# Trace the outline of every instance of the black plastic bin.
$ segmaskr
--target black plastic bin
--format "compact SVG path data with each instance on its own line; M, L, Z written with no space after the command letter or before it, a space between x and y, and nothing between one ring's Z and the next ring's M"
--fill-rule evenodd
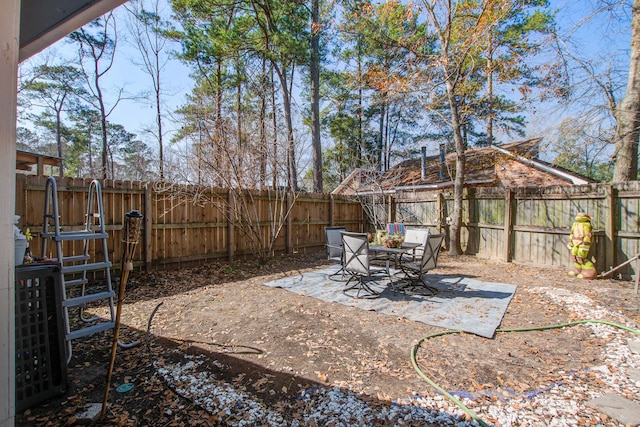
M41 263L15 266L15 336L16 410L21 411L65 392L68 384L62 312L62 302L60 286L59 265L55 263Z

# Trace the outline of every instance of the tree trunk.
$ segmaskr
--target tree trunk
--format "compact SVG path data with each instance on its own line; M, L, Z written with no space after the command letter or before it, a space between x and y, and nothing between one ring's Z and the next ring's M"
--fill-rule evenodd
M214 150L215 162L217 169L221 171L225 162L222 161L222 137L223 133L222 128L223 124L222 111L223 98L222 81L222 60L218 59L216 66L216 118L215 133ZM224 185L221 176L216 176L216 185ZM224 174L228 173L225 169Z
M60 176L64 176L64 163L62 146L61 123L62 118L61 117L61 108L56 110L56 136L57 150L57 154L60 160Z
M101 165L102 171L102 179L108 179L108 146L107 125L107 121L105 116L104 107L101 110L101 123L102 145L102 161Z
M489 32L489 44L487 59L487 128L486 130L487 134L487 138L486 142L487 146L491 146L493 143L493 63L492 59L493 55L492 32Z
M446 84L451 113L451 124L453 132L456 155L456 166L454 184L454 204L451 221L449 241L449 246L450 254L454 256L462 254L460 238L462 223L462 212L465 166L465 144L461 132L460 119L457 100L456 100L454 84L448 80Z
M637 179L638 157L638 139L640 135L640 11L640 0L634 0L632 11L632 23L631 54L627 87L625 97L618 106L616 113L617 126L615 136L616 149L613 182L623 182Z
M363 79L362 54L361 42L358 41L357 71L358 75L358 126L357 133L358 143L356 159L358 160L357 167L361 166L360 161L363 157L363 155L366 151L366 145L363 136L363 119L364 113L363 98L364 98L362 81Z
M385 102L381 100L380 106L379 117L380 115L379 122L379 134L377 152L377 156L378 168L380 171L384 171L383 159L382 152L383 154L384 134Z
M311 115L312 137L313 165L313 191L319 193L323 193L322 160L322 154L320 128L319 107L320 101L319 85L320 81L319 74L320 64L319 41L320 33L319 10L319 0L312 0L311 47L310 75L311 81Z
M100 75L97 62L94 63L95 69L94 85L96 92L96 97L99 105L101 129L102 145L102 153L101 172L102 179L108 179L108 140L107 123L106 108L104 104L104 99L100 84Z
M161 96L160 77L160 73L161 72L157 71L156 80L155 97L156 95L156 117L158 133L159 155L159 166L160 182L164 181L164 163L163 140L162 111L161 110ZM156 54L156 70L159 70L159 60Z
M293 135L293 130L291 110L291 97L288 85L287 73L286 69L281 69L277 64L272 63L275 71L279 78L283 97L283 103L286 126L287 138L287 152L288 174L287 185L290 191L297 191L298 187L296 166L295 143Z
M266 175L268 154L266 122L267 118L267 98L268 94L264 90L260 95L261 102L260 105L260 134L259 138L260 142L260 155L259 178L259 189L263 189L266 183ZM267 89L268 85L267 78L266 61L264 58L262 61L262 76L263 88Z
M240 173L238 178L244 179L245 175L244 170L244 164L245 148L243 142L243 136L242 127L243 123L242 108L242 84L241 80L242 70L238 59L236 59L236 69L237 81L236 94L237 112L236 110L237 118L237 148L238 146L237 157L238 166Z
M276 89L274 74L274 68L272 65L270 70L271 82L271 99L272 121L273 128L272 161L272 185L273 189L276 189L278 184L278 134L277 118L276 97L275 93Z

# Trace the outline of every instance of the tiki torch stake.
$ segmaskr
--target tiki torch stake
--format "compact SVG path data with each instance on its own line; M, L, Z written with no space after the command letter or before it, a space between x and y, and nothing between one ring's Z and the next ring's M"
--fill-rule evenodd
M119 338L120 320L126 285L128 279L129 273L133 268L133 258L135 248L138 242L143 217L138 211L134 210L125 214L125 219L123 227L123 249L121 261L121 277L120 281L119 292L114 329L114 333L107 379L100 417L102 421L106 413L106 409L110 386Z

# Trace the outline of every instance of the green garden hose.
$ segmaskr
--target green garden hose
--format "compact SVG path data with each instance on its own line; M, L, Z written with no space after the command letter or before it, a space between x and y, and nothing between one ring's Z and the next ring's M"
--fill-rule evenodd
M484 427L489 427L489 425L481 419L475 412L468 408L457 398L446 391L432 380L419 368L416 358L418 350L422 343L433 338L446 335L464 333L464 331L446 331L427 336L418 341L411 349L411 362L418 375L438 391L458 406L470 417ZM634 329L629 327L605 320L592 319L590 320L584 320L548 326L523 328L497 329L495 333L524 332L537 331L557 329L590 323L604 324L633 333L640 336L640 330Z

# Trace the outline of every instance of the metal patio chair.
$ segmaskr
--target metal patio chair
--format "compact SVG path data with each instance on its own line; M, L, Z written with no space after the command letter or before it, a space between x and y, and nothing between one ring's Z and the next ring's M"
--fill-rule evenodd
M328 276L330 280L338 280L342 281L346 280L346 277L343 264L343 256L342 233L346 231L346 227L338 226L324 227L326 238L326 244L328 256L328 260L333 261L340 264L340 269ZM340 279L336 278L340 275Z
M404 243L416 243L421 245L414 249L412 253L403 255L402 260L405 261L414 261L421 258L427 244L428 239L430 234L430 229L425 227L407 227L405 230Z
M371 287L373 285L383 286L377 280L382 273L388 277L387 269L372 267L367 234L363 233L355 233L343 232L342 237L344 262L343 267L345 272L349 278L346 283L343 292L348 296L355 298L377 298L381 292Z
M419 260L408 262L402 262L399 267L406 278L402 280L407 280L409 283L401 288L404 290L414 291L422 295L432 296L437 294L438 290L429 284L425 276L428 272L436 267L439 254L444 238L444 234L436 234L434 235L428 235L423 254Z

